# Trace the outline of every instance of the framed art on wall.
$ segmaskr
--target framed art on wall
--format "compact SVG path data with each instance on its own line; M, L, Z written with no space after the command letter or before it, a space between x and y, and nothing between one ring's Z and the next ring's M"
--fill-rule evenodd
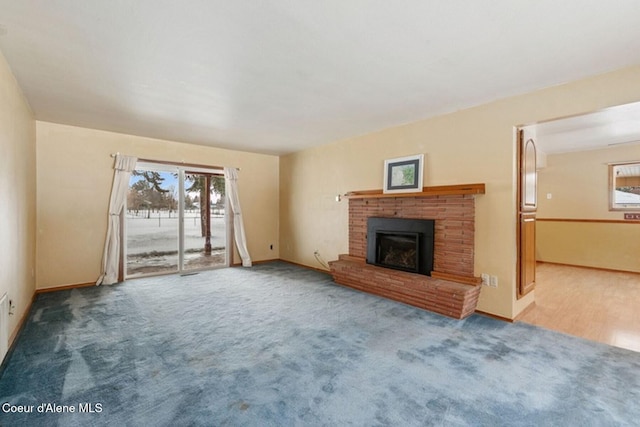
M423 179L423 172L424 154L410 156L385 160L384 171L384 180L383 193L418 192L422 191Z

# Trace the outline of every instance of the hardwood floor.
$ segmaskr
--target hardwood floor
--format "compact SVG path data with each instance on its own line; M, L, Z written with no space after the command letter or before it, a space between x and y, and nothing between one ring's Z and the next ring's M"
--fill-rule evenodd
M640 274L632 273L614 272L544 263L537 263L536 278L535 302L516 318L516 320L596 341L640 352Z

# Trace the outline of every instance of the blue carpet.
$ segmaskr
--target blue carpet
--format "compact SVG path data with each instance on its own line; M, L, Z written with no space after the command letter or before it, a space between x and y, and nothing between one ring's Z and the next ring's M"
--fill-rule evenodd
M640 354L523 324L511 324L477 315L458 321L335 285L329 275L277 262L251 267L214 270L187 277L169 276L140 279L109 287L94 287L39 294L0 379L0 425L135 426L229 425L234 426L377 426L453 426L638 425L640 418ZM7 413L11 406L32 409L32 413ZM54 404L73 412L51 413Z

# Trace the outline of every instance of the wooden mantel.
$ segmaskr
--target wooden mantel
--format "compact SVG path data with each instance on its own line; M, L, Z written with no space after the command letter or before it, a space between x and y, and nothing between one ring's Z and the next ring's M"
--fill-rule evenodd
M476 183L474 184L448 185L442 186L437 186L423 187L422 192L396 193L384 193L383 190L375 190L353 191L347 193L343 196L351 199L374 198L383 198L420 197L428 196L451 195L485 194L485 183Z

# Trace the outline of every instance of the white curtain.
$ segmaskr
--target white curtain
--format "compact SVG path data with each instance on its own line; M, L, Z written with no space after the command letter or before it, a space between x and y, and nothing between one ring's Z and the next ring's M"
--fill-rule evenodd
M120 265L121 229L120 219L126 198L126 191L128 187L131 172L135 169L137 158L128 156L123 156L118 154L115 159L115 163L114 167L115 171L111 193L109 207L108 225L103 257L102 273L95 285L103 284L107 285L116 283L118 280Z
M236 168L232 168L224 167L226 193L230 203L233 214L234 234L235 242L242 260L242 265L245 267L251 267L252 263L247 247L242 215L238 194L237 182L238 180L238 173Z

